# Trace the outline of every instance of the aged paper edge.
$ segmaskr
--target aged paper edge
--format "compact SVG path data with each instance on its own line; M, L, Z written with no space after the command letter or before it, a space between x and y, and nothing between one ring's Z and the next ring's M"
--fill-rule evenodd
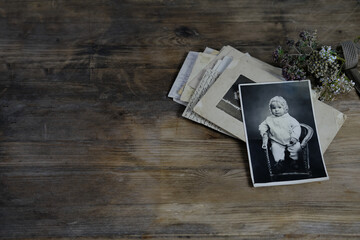
M189 102L185 110L182 115L184 117L196 122L204 125L225 134L234 137L232 134L224 130L220 127L216 125L204 118L200 116L196 113L193 110L193 108L204 94L211 85L213 83L207 84L209 83L205 83L206 79L201 79L194 93L191 97ZM211 61L203 71L201 77L207 71L205 70L209 70L213 68L217 61L222 59L225 57L239 58L245 54L229 46L227 46L222 49L220 53L216 58Z
M207 64L205 68L204 68L192 78L188 80L186 84L185 85L183 93L181 95L180 100L184 102L190 102L190 100L198 85L207 69L211 69L219 59L221 59L229 53L232 49L230 46L226 46L221 49L219 54Z
M193 78L205 68L216 56L214 54L200 53L197 58L193 66L192 71L190 75L187 80L191 80ZM183 102L188 102L194 92L194 89L190 87L188 83L190 81L186 81L181 88L177 93L179 94L179 99Z

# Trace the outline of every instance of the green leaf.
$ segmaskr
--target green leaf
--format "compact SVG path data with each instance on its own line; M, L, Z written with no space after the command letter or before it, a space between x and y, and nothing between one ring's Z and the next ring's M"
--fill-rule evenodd
M298 57L298 61L300 62L304 62L306 60L306 56L302 55Z

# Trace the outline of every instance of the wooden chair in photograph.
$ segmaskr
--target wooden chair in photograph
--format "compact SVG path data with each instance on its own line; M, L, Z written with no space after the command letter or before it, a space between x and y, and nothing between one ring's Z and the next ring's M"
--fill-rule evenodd
M281 169L277 168L271 150L271 144L269 140L268 144L268 148L264 150L265 152L268 168L269 174L272 180L274 180L280 177L288 175L304 175L311 176L311 172L309 158L309 150L308 143L313 136L314 130L310 126L306 124L300 123L301 129L301 134L299 140L302 148L299 154L299 158L296 162L297 166L290 164L293 163L289 156L289 152L285 149L285 157L284 162Z

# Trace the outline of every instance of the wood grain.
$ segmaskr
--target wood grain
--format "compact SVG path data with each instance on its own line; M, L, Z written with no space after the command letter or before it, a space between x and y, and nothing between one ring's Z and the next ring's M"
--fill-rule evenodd
M344 40L354 39L360 32L360 1L232 1L170 1L54 0L50 1L32 0L0 1L0 239L171 239L180 238L203 239L272 239L287 238L310 239L360 239L360 143L359 139L360 119L359 97L354 91L329 104L347 115L348 118L324 156L330 180L326 182L254 189L251 185L247 154L245 144L180 117L184 108L166 97L188 51L202 51L206 46L218 49L225 45L229 45L269 63L273 49L290 37L294 38L302 29L317 30L320 41L333 46Z

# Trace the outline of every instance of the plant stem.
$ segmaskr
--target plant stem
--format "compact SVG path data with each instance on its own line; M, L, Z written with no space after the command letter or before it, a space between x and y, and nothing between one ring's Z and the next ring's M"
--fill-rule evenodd
M295 46L293 47L296 51L297 52L301 55L301 53Z

